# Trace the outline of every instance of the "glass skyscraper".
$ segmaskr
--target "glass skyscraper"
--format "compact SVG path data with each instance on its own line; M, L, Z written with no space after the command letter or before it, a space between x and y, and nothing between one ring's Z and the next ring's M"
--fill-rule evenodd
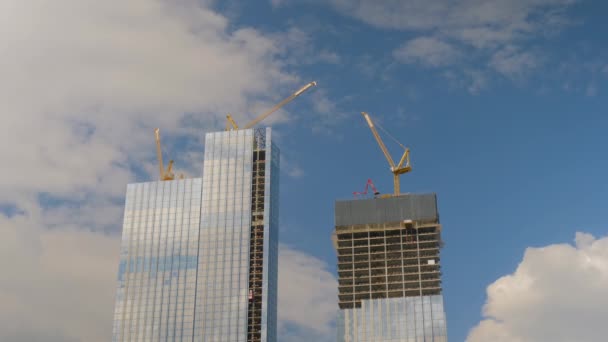
M267 128L210 133L205 136L205 155L202 178L131 184L127 188L113 332L113 341L168 341L275 342L277 326L278 211L279 151L271 139L271 130Z
M439 222L435 194L405 194L393 197L346 201L337 201L335 211L335 230L333 238L338 258L339 293L338 342L447 342L447 334L440 275L441 226Z

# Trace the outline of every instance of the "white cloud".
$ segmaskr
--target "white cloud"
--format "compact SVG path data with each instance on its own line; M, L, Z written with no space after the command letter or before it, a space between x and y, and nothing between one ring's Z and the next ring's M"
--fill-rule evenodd
M391 0L380 3L372 0L360 0L356 1L346 0L332 0L331 3L336 9L343 13L361 20L369 24L382 28L402 29L415 30L432 28L445 17L449 12L450 7L448 1L436 1L430 2L423 0Z
M341 61L341 57L336 52L325 50L321 50L318 55L318 60L321 62L325 62L331 64L339 64Z
M191 0L172 2L163 0L103 1L84 0L38 1L9 0L2 3L0 11L0 53L3 57L0 66L0 102L3 110L0 139L0 149L5 167L0 186L3 200L11 199L17 193L51 192L55 194L88 191L122 197L125 183L133 179L130 167L133 162L151 159L154 154L152 127L163 127L164 137L176 133L202 134L200 130L195 133L192 129L211 125L221 120L226 113L247 113L252 104L267 100L265 94L278 94L282 84L294 85L297 78L282 71L282 63L275 58L279 50L275 41L248 27L229 32L226 19ZM197 127L183 128L184 113L193 113Z
M319 259L285 245L281 245L279 256L279 321L281 336L278 340L292 342L302 342L314 340L321 341L328 341L335 340L336 335L333 323L337 315L337 290L338 286L336 278L329 272L327 264ZM298 329L287 329L287 327L293 328L294 324Z
M348 101L348 98L343 98L338 101L333 100L325 89L318 89L311 97L314 110L309 115L305 122L311 126L313 132L318 133L328 134L335 138L339 138L340 137L339 133L335 132L334 128L347 119L349 114L346 113L341 110L338 105L340 101Z
M470 94L477 95L487 86L488 80L487 73L476 69L471 69L464 68L456 70L447 70L441 75L448 81L447 84L454 89L466 89Z
M588 234L576 233L576 245L561 244L551 245L541 248L529 248L515 272L499 279L488 287L487 292L488 298L483 310L484 318L469 334L467 342L501 341L508 342L598 342L605 341L608 334L608 327L605 323L605 318L608 313L608 298L605 293L608 286L608 237L597 239Z
M515 38L513 34L510 30L498 30L487 27L474 27L464 27L452 32L444 32L448 35L479 49L495 47L497 44L508 42Z
M307 65L319 63L338 64L341 60L340 56L334 51L317 47L315 40L309 29L305 30L297 26L292 26L284 33L278 34L277 39L281 43L279 45L285 58L286 56L285 63L296 65Z
M490 75L496 72L512 79L520 79L539 65L538 54L531 51L530 46L539 38L551 36L570 25L564 10L578 0L444 0L435 1L417 0L392 0L379 2L372 0L331 0L331 4L337 11L379 28L406 31L414 36L393 51L393 55L396 60L405 63L419 63L423 65L437 67L451 67L457 62L459 67L468 68L486 65L483 72L489 75L476 78L470 87L475 94L486 85ZM469 75L459 75L463 82L468 82ZM518 51L505 50L505 46L513 48Z
M200 162L202 147L199 143L190 144L177 155L171 136L199 140L205 129L223 126L225 114L230 113L241 123L252 117L239 113L256 113L268 108L284 95L284 87L296 89L302 82L296 75L286 72L279 38L248 28L232 29L226 18L207 8L209 1L185 0L174 1L160 0L103 1L85 0L5 0L0 3L0 143L0 154L3 158L3 176L0 182L0 205L14 207L22 216L0 212L0 267L3 271L0 294L0 341L108 341L111 334L119 238L100 231L116 230L122 217L121 203L128 182L135 180L135 169L154 172L144 179L155 178L153 127L161 127L165 149L172 157L194 163ZM297 312L286 315L297 326L311 324L306 312L301 319ZM283 122L290 113L282 111L265 122ZM177 164L177 169L197 170L200 166ZM298 268L298 260L292 265L289 255L280 262ZM318 317L327 317L323 308ZM288 292L298 290L293 283ZM326 332L322 324L317 333Z
M0 341L77 341L98 342L111 340L113 310L120 241L118 237L85 230L78 224L72 224L69 216L62 217L62 225L53 229L48 229L46 213L39 213L34 216L0 217L0 267L3 271L3 280L0 284ZM319 259L287 246L282 245L280 249L279 274L279 324L282 341L295 342L309 341L313 337L319 341L331 341L335 336L333 325L337 307L337 280L328 270L328 265Z
M397 49L395 50L393 54L396 59L404 63L416 63L428 66L436 67L451 64L459 57L459 52L450 44L433 37L418 37L407 42Z
M374 26L381 28L416 31L437 31L475 45L495 44L521 37L526 34L540 30L546 30L549 25L563 26L567 22L558 19L562 13L559 10L575 2L571 0L515 0L511 1L493 0L443 0L430 2L423 0L391 0L380 3L373 0L331 0L332 5L339 11Z
M509 46L497 51L492 57L489 64L496 70L505 76L511 78L520 78L526 75L526 73L532 70L540 65L541 61L539 56L529 51L522 51L513 46Z
M0 215L0 265L3 275L0 285L0 341L108 341L111 336L114 292L119 253L119 239L99 233L81 230L80 226L68 225L54 229L46 229L42 216L32 217L15 216L9 219Z

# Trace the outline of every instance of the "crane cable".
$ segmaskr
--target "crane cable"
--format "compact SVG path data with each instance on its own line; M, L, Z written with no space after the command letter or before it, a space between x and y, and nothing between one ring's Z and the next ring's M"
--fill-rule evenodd
M394 141L405 150L408 149L402 144L395 138L386 130L385 130L377 121L373 123L378 127Z

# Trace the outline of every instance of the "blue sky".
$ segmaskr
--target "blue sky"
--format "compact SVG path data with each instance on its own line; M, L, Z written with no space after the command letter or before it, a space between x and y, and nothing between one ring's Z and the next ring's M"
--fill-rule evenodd
M570 314L606 313L601 289L608 287L608 248L606 206L608 63L606 3L580 0L520 0L394 1L342 0L194 1L139 0L127 1L59 0L50 5L10 0L0 7L0 70L0 109L4 111L0 147L5 166L0 186L0 260L22 260L19 265L0 262L8 280L0 283L0 340L104 341L110 333L125 184L157 178L152 128L160 127L167 158L175 158L176 168L196 177L202 168L202 133L222 129L226 112L242 124L308 82L315 80L319 85L264 122L274 128L282 154L281 205L281 289L278 300L284 341L331 341L335 302L335 255L331 242L334 200L351 198L371 178L382 193L393 190L387 163L359 112L367 111L411 151L412 172L401 177L402 192L437 192L445 245L442 254L444 290L450 341L565 341L569 333L599 332L594 336L575 335L578 341L602 341L604 324L588 320L572 328ZM568 306L561 301L571 287L582 288L574 298L580 305ZM384 136L394 156L401 154L400 147ZM573 282L574 274L590 278L589 285ZM534 330L521 322L527 319L537 323ZM529 299L538 291L552 294ZM43 288L32 288L31 283L49 284ZM547 340L548 330L558 335ZM546 310L538 313L531 303Z
M369 177L383 193L392 191L392 181L386 162L359 113L368 110L395 136L412 149L413 173L402 176L402 190L409 192L437 192L446 246L442 253L445 298L450 341L464 341L469 330L479 322L487 285L516 268L526 248L571 241L576 231L581 230L596 235L606 235L607 160L606 151L608 72L602 70L608 63L605 36L608 29L602 15L608 8L598 2L582 2L564 8L561 17L567 25L556 27L548 37L536 31L526 33L526 38L509 40L522 53L534 53L534 66L513 65L522 69L519 75L504 75L487 64L493 51L480 51L459 43L464 55L460 59L438 67L396 61L392 53L404 42L427 34L419 31L379 28L344 15L321 3L297 1L276 7L261 3L227 6L237 22L269 32L300 30L307 35L314 54L324 50L335 53L339 61L332 63L297 64L293 66L305 80L317 80L320 88L334 101L339 122L328 128L328 132L316 133L310 128L325 123L305 119L309 104L300 100L288 109L299 116L295 121L275 127L284 135L281 144L285 156L301 168L304 174L297 179L283 177L281 197L282 240L335 265L335 256L329 239L333 221L333 200L350 198L353 191L360 191ZM472 92L462 71L467 69L476 70L485 80L481 88ZM361 64L373 69L370 75Z

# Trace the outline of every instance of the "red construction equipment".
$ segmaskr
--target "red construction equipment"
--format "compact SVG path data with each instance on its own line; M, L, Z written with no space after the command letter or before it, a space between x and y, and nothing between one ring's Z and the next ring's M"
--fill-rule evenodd
M362 192L353 192L353 194L356 198L359 195L365 195L368 193L368 189L370 186L374 193L374 196L378 196L380 193L376 188L373 183L371 179L368 179L366 184L365 186L365 190Z

